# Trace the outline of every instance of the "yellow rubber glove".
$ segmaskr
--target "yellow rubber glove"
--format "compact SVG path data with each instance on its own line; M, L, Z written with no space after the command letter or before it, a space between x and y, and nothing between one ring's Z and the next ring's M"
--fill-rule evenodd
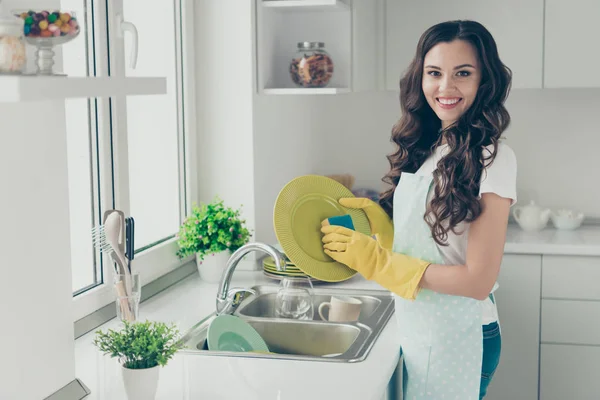
M369 220L371 231L376 237L378 242L382 245L383 248L391 250L393 245L394 232L393 223L387 214L380 205L369 199L365 198L340 198L339 203L345 207L355 209L363 209Z
M322 240L325 253L335 260L346 265L359 273L367 279L375 281L383 287L404 298L414 300L419 290L419 284L425 271L430 264L429 262L391 251L382 247L376 240L366 235L340 226L328 225L322 226L321 231L325 234Z

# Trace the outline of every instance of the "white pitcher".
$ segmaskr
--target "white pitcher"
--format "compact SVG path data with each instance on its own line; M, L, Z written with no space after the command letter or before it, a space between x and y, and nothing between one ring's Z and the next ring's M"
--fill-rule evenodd
M550 210L536 205L534 201L531 201L528 205L522 206L515 206L513 210L513 216L521 228L526 231L538 231L544 229L548 222L550 215Z

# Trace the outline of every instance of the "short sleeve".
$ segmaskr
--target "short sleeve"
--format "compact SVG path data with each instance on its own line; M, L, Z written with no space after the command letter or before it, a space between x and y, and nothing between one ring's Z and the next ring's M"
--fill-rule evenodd
M483 172L480 185L479 199L482 193L494 193L501 197L507 198L511 199L511 206L517 202L516 184L517 174L517 162L515 154L509 146L500 142L498 145L498 150L494 160ZM492 153L493 149L493 145L489 145L483 150L484 158L488 158Z

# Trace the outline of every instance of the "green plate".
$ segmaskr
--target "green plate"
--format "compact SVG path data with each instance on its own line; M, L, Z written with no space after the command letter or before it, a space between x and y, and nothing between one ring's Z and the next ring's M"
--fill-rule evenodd
M301 271L293 272L287 272L289 271L284 272L280 272L274 269L263 268L263 270L272 274L283 276L296 277L304 277L308 276L303 272Z
M271 273L267 271L263 270L263 274L267 277L274 280L280 281L286 278L291 278L288 276L284 276ZM310 277L307 278L311 281L311 282L313 285L318 283L322 281L320 281L314 278Z
M232 315L219 315L211 323L208 329L207 338L209 350L217 351L247 352L252 351L269 352L268 347L262 338L254 328L246 322L240 318Z
M263 259L263 264L271 265L272 266L276 266L275 260L270 256L268 256ZM291 266L296 266L294 265L295 264L285 257L286 259L286 265Z
M354 197L351 191L337 181L323 176L309 175L296 178L286 184L277 197L274 209L274 227L277 238L286 255L297 267L308 275L322 281L331 282L338 282L346 280L355 275L355 271L344 265L335 261L325 254L323 250L321 227L321 221L329 217L349 214L352 218L355 229L359 232L370 235L369 221L363 210L348 209L338 203L339 199L345 197Z

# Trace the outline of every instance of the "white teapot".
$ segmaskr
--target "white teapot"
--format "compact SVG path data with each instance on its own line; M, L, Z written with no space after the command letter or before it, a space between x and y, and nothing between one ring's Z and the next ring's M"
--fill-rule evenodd
M513 216L521 228L526 231L538 231L544 229L548 222L550 215L550 210L548 209L537 206L533 200L528 205L522 206L515 206L513 210Z

